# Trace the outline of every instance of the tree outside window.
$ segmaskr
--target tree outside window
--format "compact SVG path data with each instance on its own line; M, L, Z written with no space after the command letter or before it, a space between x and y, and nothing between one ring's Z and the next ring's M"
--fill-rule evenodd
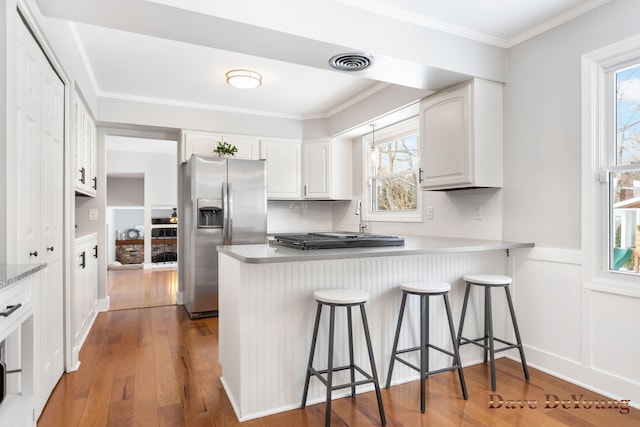
M413 134L402 138L383 143L377 145L377 170L372 179L372 211L407 211L416 210L418 206L418 185L417 181L418 159L418 134Z
M363 136L363 153L366 175L366 183L364 191L367 207L367 220L374 221L388 221L417 222L421 221L421 193L418 180L419 172L419 151L420 147L419 134L419 118L415 116L380 129L375 129L375 134L371 133Z

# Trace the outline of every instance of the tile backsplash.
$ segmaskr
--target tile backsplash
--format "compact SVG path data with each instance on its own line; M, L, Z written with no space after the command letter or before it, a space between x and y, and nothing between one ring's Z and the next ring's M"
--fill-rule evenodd
M427 191L422 193L423 222L367 222L367 232L386 234L439 236L502 240L502 193L500 189L474 189L468 190L441 192ZM358 231L359 217L355 215L356 203L362 196L355 196L351 201L268 201L267 233L323 231L339 230L344 231ZM426 219L426 210L429 206L433 211L433 219Z
M333 202L329 201L275 201L269 200L267 206L267 233L271 234L276 233L291 233L317 231L333 231Z

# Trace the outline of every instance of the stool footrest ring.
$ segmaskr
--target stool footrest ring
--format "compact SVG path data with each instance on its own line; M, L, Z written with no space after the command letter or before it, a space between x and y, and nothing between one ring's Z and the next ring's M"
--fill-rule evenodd
M480 343L479 341L484 341L484 338L469 339L461 336L459 346L467 344L473 344L489 351L490 347ZM506 345L507 346L498 349L494 349L494 353L496 353L512 349L519 348L520 346L519 344L510 342L499 338L494 338L494 340Z

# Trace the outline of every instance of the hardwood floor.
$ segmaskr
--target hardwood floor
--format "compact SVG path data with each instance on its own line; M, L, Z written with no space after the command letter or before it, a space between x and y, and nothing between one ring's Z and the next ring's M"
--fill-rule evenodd
M246 427L287 426L321 426L324 422L324 403L242 423L238 422L220 381L221 368L217 360L217 317L190 321L182 306L167 306L100 313L80 354L81 365L79 371L63 375L38 422L38 427L107 426L190 426L199 427L242 426ZM428 380L427 411L421 415L419 408L419 383L414 382L382 390L388 426L532 426L640 426L640 411L626 407L598 409L599 403L587 409L593 401L609 401L605 397L536 370L530 368L531 381L524 382L520 363L501 358L497 363L498 394L505 400L500 408L490 408L491 394L487 366L477 365L464 369L470 400L462 400L456 373L452 372L435 375ZM333 401L333 426L379 426L376 398L373 392L358 395L355 399L344 398ZM559 401L557 406L553 395L567 401L565 410ZM552 400L545 409L545 397L547 393ZM495 397L493 406L499 406L499 399ZM574 394L581 403L572 402Z
M176 294L178 285L177 268L149 269L123 270L108 270L107 275L107 286L110 299L110 310L116 310L151 307L176 304Z

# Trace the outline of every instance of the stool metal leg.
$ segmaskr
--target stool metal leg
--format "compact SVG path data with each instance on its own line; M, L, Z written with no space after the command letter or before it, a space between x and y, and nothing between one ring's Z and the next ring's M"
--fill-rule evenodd
M370 363L371 371L372 371L371 375L374 381L374 385L376 393L377 399L380 415L382 425L386 425L386 419L383 406L380 388L378 379L377 370L375 364L373 351L368 325L364 304L360 304L361 315L362 319L363 325Z
M331 421L331 402L332 390L333 360L334 339L335 323L335 305L330 305L330 317L329 340L328 358L327 367L327 376L325 412L325 426L330 427Z
M426 367L427 363L428 351L425 347L428 340L427 335L426 337L427 331L425 325L425 313L426 309L425 306L426 296L421 294L420 299L420 390L421 408L421 412L425 413L425 377L428 369Z
M353 384L351 388L351 396L355 398L355 393L356 389L355 384L354 354L353 345L353 339L352 316L352 306L346 307L347 311L348 329L349 356L350 381Z
M447 293L444 293L443 295L445 306L449 327L452 343L454 355L453 366L457 365L460 382L463 395L464 399L467 400L468 396L461 363L461 359L460 359L458 342L457 341L453 323L451 310Z
M508 286L505 286L505 291L511 317L514 330L523 368L524 374L527 381L529 380L529 374L528 369L525 358L522 342L519 331L515 314L515 312L510 292Z
M312 339L310 353L308 361L303 394L301 408L305 408L307 398L310 378L312 374L312 366L317 340L317 338L322 308L322 304L318 303L317 308Z
M394 340L390 362L389 370L387 375L386 388L389 388L392 376L393 369L395 361L398 344L404 312L407 298L407 293L403 291L396 330Z
M489 336L493 334L492 317L490 296L491 292L489 287L484 287L485 291L484 306L484 334L483 338L484 350L483 348L484 356L484 363L486 364L488 360L489 345L488 344Z
M491 300L491 289L489 286L485 286L485 317L487 323L489 347L490 366L490 370L492 391L496 391L496 383L495 360L495 350L492 318L491 311L492 307ZM488 317L486 314L488 312ZM485 353L486 355L486 348ZM485 343L486 346L486 340Z
M461 342L464 323L464 322L466 315L467 307L469 298L470 290L470 285L467 281L466 283L465 292L461 314L461 319L459 324L459 328L457 337L458 345L459 347L462 343Z

